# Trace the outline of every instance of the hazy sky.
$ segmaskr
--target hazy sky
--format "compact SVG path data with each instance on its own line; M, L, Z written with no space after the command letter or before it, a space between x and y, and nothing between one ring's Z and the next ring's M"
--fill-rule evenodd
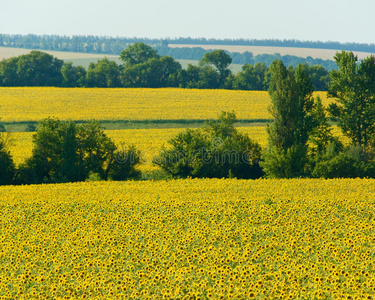
M118 0L0 0L0 33L17 34L100 35L126 37L147 37L151 38L182 37L229 38L262 39L293 39L304 40L375 43L375 0L314 0L233 0L229 1L215 0L140 0L136 1Z

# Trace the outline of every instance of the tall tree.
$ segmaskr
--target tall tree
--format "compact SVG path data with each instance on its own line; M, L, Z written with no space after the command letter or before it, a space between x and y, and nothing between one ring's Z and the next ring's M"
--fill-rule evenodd
M63 79L62 85L65 87L81 87L85 86L86 82L86 71L84 67L80 66L73 66L72 62L68 62L63 65L61 71Z
M311 118L311 113L314 102L312 96L313 90L313 86L310 79L306 73L303 65L298 65L295 70L291 67L287 69L281 60L275 60L270 68L270 82L268 91L271 98L271 103L270 112L274 120L267 128L269 139L269 147L264 156L263 166L267 176L272 177L287 178L304 176L304 168L307 161L307 143L312 125Z
M144 43L140 42L133 44L129 46L120 53L120 59L124 62L125 66L126 67L130 67L138 64L147 62L149 59L154 58L159 58L157 51L150 46Z
M96 63L90 63L86 76L87 78L87 87L121 87L120 73L119 66L114 61L110 61L106 58L100 60Z
M15 176L15 167L13 159L10 153L7 148L8 148L10 137L8 133L4 133L0 132L0 185L11 184L12 184Z
M205 53L202 59L200 60L199 65L202 66L207 66L207 65L215 67L219 73L220 77L220 86L224 83L226 78L231 74L231 72L228 67L232 62L232 58L223 50L213 50L215 51Z
M367 57L358 64L358 57L351 52L342 51L341 53L337 53L334 58L339 70L331 72L331 81L328 92L328 96L333 97L337 99L337 103L330 104L329 109L331 116L338 118L338 125L341 129L344 135L351 139L352 144L366 147L370 145L375 145L375 125L374 121L375 117L375 65L374 56Z

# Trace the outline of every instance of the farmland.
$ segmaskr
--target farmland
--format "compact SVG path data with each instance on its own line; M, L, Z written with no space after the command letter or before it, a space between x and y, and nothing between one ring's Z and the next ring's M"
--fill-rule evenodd
M0 187L1 209L0 292L3 299L71 299L220 299L339 299L372 299L375 281L374 260L375 234L373 201L375 194L374 180L264 180L250 181L230 179L184 180L162 181L99 182L55 185Z
M14 122L37 121L52 116L64 120L69 119L79 121L90 120L94 119L104 121L124 120L129 121L148 121L152 120L161 122L166 121L187 121L215 119L221 111L236 111L238 120L266 120L270 118L268 108L270 101L268 93L264 91L203 90L170 88L156 89L126 89L52 88L0 88L1 106L1 116L3 122ZM325 105L333 100L326 98L326 92L318 92Z
M280 180L194 179L189 178L172 180L104 181L0 187L0 299L288 299L372 299L374 294L375 276L374 260L375 236L374 212L375 183L373 179L302 179ZM216 118L222 110L235 110L239 119L250 121L270 119L268 108L270 101L267 92L249 92L218 90L150 89L74 89L52 88L0 88L2 122L19 126L22 122L37 121L50 116L66 120L88 121L94 119L110 122L121 120L140 125L167 122L189 125ZM106 134L117 144L135 145L141 152L142 163L138 168L145 173L159 170L151 162L162 146L184 128L105 130ZM12 142L9 149L17 166L31 156L33 132L11 132ZM239 132L247 133L265 149L268 141L264 122L256 126L238 127ZM326 106L331 100L322 92L317 92ZM334 135L340 135L339 130L334 126Z

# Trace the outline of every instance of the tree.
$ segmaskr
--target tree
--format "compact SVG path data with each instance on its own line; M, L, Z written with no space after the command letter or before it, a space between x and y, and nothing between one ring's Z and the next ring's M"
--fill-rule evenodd
M249 136L241 133L236 130L234 126L236 119L235 113L223 112L219 117L218 122L209 122L201 129L193 130L189 129L179 134L169 141L171 146L169 149L163 148L159 156L155 157L153 162L158 165L165 171L173 176L182 177L200 177L221 178L226 177L249 178L260 178L263 174L258 162L261 154L261 148L259 144L251 140Z
M18 182L27 184L36 183L69 182L82 181L88 178L91 173L97 174L102 179L107 180L110 174L117 175L122 172L122 177L131 176L135 173L133 169L139 160L125 167L118 168L114 162L117 147L114 143L104 132L101 127L99 122L93 121L87 124L76 125L73 121L65 122L52 118L42 120L39 124L38 130L33 139L34 148L31 156L25 163L20 166Z
M309 65L305 64L307 74L309 75L314 86L314 90L319 91L327 91L330 80L330 75L329 73L323 66L319 65L307 66Z
M7 149L8 146L10 141L10 137L9 134L4 133L0 133L0 185L12 184L14 179L16 170L15 167L14 162L10 153Z
M174 80L173 76L175 76L182 69L181 65L172 58L168 56L164 56L160 58L151 58L146 62L137 64L131 67L128 67L123 70L123 83L125 87L143 87L154 88L167 87L171 85Z
M268 70L267 66L263 63L256 63L255 66L247 64L243 66L241 71L236 74L232 83L232 88L237 90L267 90L268 85L267 80L267 76Z
M159 58L159 55L158 55L156 50L155 50L150 46L144 43L140 42L133 44L129 46L120 53L120 58L124 63L125 67L131 67L135 65L147 62L149 59L154 58Z
M302 176L306 175L304 169L307 162L307 144L309 137L309 133L312 128L312 117L311 112L313 108L314 101L312 97L313 90L313 86L310 79L306 73L303 65L298 65L296 69L285 67L282 61L276 59L270 67L270 82L268 91L271 98L271 103L270 112L274 119L271 124L267 126L267 131L269 138L269 147L264 156L264 161L262 165L268 177L289 178Z
M63 65L61 71L63 79L62 84L65 87L82 87L86 85L86 71L84 67L80 66L73 66L73 62L68 62Z
M179 74L180 82L180 87L185 88L211 89L219 88L220 80L218 72L211 66L205 65L207 66L199 66L188 64L187 70L181 70Z
M110 163L110 168L108 173L108 177L112 180L121 181L129 179L134 179L139 178L141 172L134 167L140 162L140 151L137 151L133 145L126 147L125 144L122 144L119 150L116 151L111 159Z
M31 51L29 54L20 56L18 62L18 67L17 74L20 86L61 86L62 79L61 70L63 63L63 61L53 57L53 56L43 52L37 51Z
M331 72L331 81L328 92L328 96L337 99L337 103L330 104L329 109L331 116L338 119L338 125L341 129L344 135L350 139L352 144L362 146L366 148L371 145L375 147L375 65L374 56L367 57L357 65L358 58L351 52L342 51L341 53L337 53L334 58L339 69Z
M2 85L7 86L61 86L62 82L62 77L61 70L63 63L63 61L53 57L52 55L39 51L32 51L28 54L4 60L0 64L0 77L2 77Z
M87 87L120 87L121 85L120 73L119 66L114 61L110 61L106 58L99 60L96 64L91 62L87 71Z
M232 61L231 57L223 50L213 50L212 52L208 52L204 54L203 58L200 60L199 65L202 66L214 66L217 70L219 72L220 78L219 82L221 87L224 84L225 80L231 73L231 72L228 68Z

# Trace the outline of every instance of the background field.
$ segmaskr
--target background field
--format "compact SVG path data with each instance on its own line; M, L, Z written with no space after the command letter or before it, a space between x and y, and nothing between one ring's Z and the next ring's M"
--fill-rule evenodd
M111 121L117 120L146 122L151 120L157 122L194 122L194 120L201 120L216 119L220 111L236 111L238 120L266 120L270 118L268 110L270 99L268 93L264 91L199 90L166 88L162 89L149 89L73 88L0 88L0 106L2 121L12 122L36 121L49 117L56 117L62 120L93 120L91 119ZM325 105L333 100L326 98L326 92L318 92L314 95L320 95Z

